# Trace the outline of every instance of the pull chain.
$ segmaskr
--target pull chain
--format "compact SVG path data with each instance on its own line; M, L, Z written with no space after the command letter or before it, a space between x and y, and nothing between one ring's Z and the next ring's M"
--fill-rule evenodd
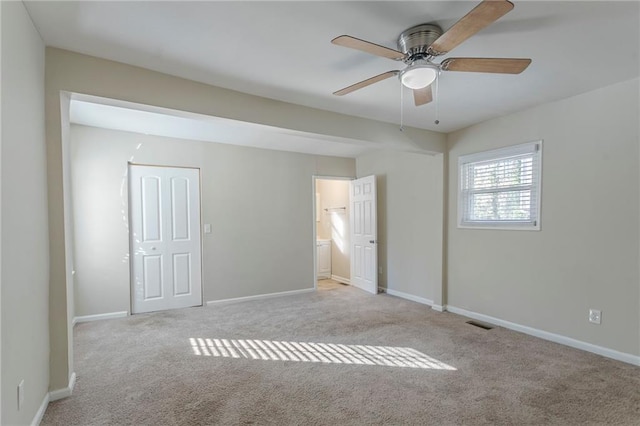
M435 91L436 111L436 117L435 124L438 125L439 123L439 78L440 70L438 73L438 78L436 78L435 85Z
M400 84L400 126L399 130L403 132L404 131L403 124L403 104L404 106L403 98L404 92L403 88L403 84Z

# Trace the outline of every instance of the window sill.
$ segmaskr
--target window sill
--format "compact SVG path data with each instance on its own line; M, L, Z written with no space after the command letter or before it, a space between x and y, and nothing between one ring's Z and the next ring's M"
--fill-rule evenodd
M482 224L475 225L471 225L467 224L463 225L462 224L458 224L457 228L460 229L488 230L492 230L525 231L541 231L540 225L520 225L522 226L514 225L480 225Z

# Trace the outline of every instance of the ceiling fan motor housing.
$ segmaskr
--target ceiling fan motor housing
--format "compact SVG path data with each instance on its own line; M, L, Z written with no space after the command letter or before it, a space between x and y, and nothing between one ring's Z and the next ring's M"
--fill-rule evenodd
M403 31L398 38L398 49L407 55L403 62L408 63L408 64L420 59L426 59L431 55L426 51L430 45L442 35L443 31L438 25L432 24L420 24Z

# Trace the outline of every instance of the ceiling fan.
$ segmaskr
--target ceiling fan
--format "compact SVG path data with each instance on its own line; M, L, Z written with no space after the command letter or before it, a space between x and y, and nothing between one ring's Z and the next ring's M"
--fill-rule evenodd
M407 65L404 69L389 71L351 85L333 93L335 95L341 96L394 76L398 76L403 86L413 90L415 106L427 104L433 100L431 85L437 78L441 71L450 71L519 74L529 66L531 59L513 58L448 58L440 63L434 63L432 59L446 54L457 46L513 9L514 4L507 0L484 0L445 32L436 24L421 24L410 28L401 33L397 41L398 50L392 49L347 35L340 36L332 40L333 44L358 50L375 55L403 62Z

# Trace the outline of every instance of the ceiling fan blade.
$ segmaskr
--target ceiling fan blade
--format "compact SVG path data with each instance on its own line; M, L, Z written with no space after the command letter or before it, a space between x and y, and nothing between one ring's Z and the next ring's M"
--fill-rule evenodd
M337 45L358 50L375 55L395 60L401 60L406 56L402 52L363 40L346 35L342 35L333 39L331 42Z
M432 91L431 85L421 89L415 89L413 90L415 105L420 106L429 103L433 100Z
M395 70L393 71L389 71L370 78L359 82L337 91L333 93L334 95L341 96L352 92L383 80L396 75L400 72Z
M501 58L448 58L441 63L442 69L446 71L478 72L487 73L519 74L525 70L532 61L531 59Z
M514 4L507 0L485 0L457 22L448 30L432 43L428 49L428 53L434 56L442 55L449 52L457 46L513 9Z

